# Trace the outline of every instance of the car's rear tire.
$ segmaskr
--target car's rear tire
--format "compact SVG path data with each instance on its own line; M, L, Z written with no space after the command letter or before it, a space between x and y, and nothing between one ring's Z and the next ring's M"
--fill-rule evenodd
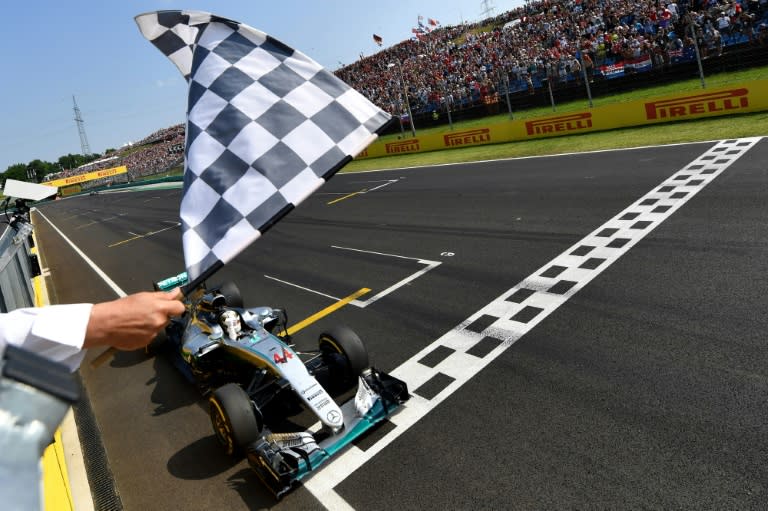
M344 362L344 367L341 378L352 382L369 367L369 359L367 350L358 335L351 328L341 325L339 325L327 331L322 332L319 337L319 348L326 358L341 358Z
M144 347L144 352L148 357L152 357L156 356L162 352L168 343L167 337L165 331L161 331L153 340Z
M235 456L243 453L246 447L255 441L261 436L263 429L263 419L260 412L242 388L234 383L229 383L215 390L209 399L209 413L216 438L228 455Z
M237 308L244 308L244 302L241 293L237 285L232 281L226 281L219 288L219 293L225 297L226 299L227 306Z

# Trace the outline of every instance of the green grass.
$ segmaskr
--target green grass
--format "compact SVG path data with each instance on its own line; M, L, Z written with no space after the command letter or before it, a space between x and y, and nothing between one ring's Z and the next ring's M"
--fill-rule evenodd
M620 129L601 132L463 148L441 151L393 156L352 161L344 168L344 172L394 168L533 156L678 143L705 141L716 139L768 135L768 112L755 113ZM686 81L598 98L593 96L593 106L624 102L655 97L687 91L701 91L701 84L698 78ZM768 77L768 66L736 72L719 74L705 77L707 89ZM509 119L508 113L453 124L456 131L502 122ZM550 115L552 111L551 107L530 109L523 112L515 112L515 119L520 119ZM555 105L558 113L589 108L586 100ZM417 135L450 132L448 126L419 130L417 125ZM397 139L397 133L381 137L384 141Z
M158 174L154 174L146 176L140 176L135 180L139 182L144 181L149 181L161 178L179 176L183 175L184 168L183 165L179 165L163 172Z

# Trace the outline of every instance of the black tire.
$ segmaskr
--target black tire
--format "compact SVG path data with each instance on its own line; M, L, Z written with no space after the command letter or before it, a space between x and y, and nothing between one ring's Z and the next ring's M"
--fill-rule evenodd
M147 356L153 357L171 349L182 337L185 324L183 318L174 318L164 330L160 331L156 337L145 346L144 351Z
M254 442L261 436L263 429L263 420L260 413L243 389L238 384L230 383L215 390L209 399L209 413L216 438L228 455L235 456L242 454L247 446Z
M340 354L345 361L346 368L345 373L346 378L356 379L363 371L369 367L369 360L367 350L357 334L347 326L339 325L327 331L322 332L319 337L319 347L321 351L326 354Z
M242 296L238 287L235 283L231 281L227 281L219 287L219 293L226 298L227 306L237 308L244 308Z

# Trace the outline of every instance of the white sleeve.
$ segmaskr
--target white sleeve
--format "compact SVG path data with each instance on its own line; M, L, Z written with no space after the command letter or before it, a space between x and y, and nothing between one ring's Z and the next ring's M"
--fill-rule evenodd
M52 360L67 365L71 371L77 370L86 353L82 348L91 311L93 304L72 304L70 305L55 305L36 308L22 308L0 315L0 339L7 344L17 346L33 352Z

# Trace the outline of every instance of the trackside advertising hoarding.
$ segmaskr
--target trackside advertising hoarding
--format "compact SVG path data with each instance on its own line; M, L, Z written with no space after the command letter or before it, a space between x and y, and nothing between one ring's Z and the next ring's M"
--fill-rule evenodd
M440 150L487 144L593 132L620 128L768 110L768 80L757 80L714 89L706 89L649 99L607 105L579 111L523 120L512 120L475 129L436 134L431 134L393 141L378 141L368 147L357 159Z
M110 168L69 177L58 179L40 184L42 184L50 186L63 187L71 185L113 176L127 173L127 166L120 166L118 167Z

